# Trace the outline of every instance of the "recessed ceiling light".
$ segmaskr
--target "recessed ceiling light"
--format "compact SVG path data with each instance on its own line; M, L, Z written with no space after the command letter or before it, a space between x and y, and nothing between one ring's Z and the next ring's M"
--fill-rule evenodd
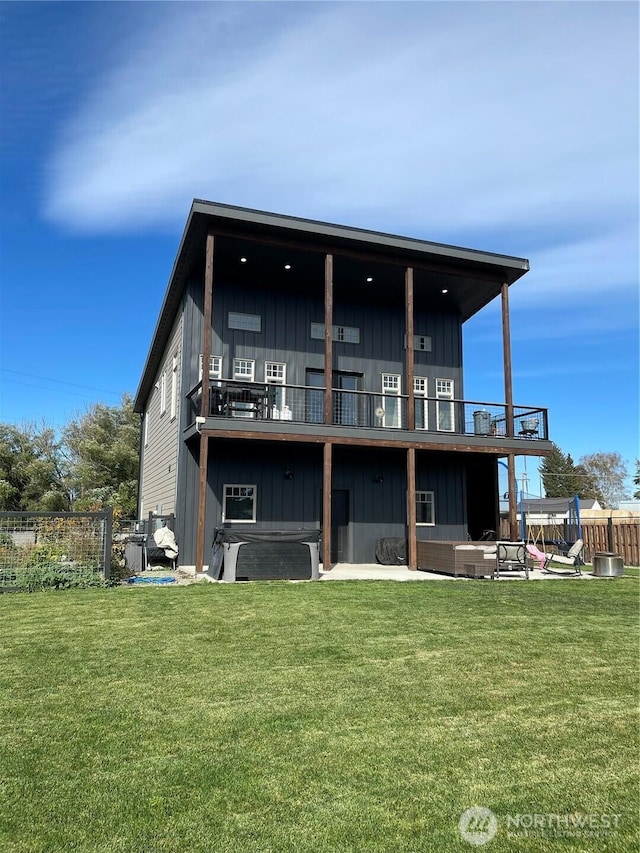
M442 289L441 293L444 294L448 293L448 289Z
M285 264L284 268L285 270L289 270L291 269L291 265L289 264Z
M247 258L245 257L241 257L240 260L241 263L245 263L247 262Z
M367 277L365 281L369 283L373 281L373 278L371 277Z

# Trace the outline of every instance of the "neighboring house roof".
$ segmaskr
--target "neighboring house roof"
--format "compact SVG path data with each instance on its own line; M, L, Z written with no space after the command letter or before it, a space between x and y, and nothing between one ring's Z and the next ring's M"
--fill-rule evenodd
M416 271L427 270L430 281L436 281L450 290L449 298L450 310L458 312L463 322L499 295L503 283L511 284L529 270L529 262L525 259L351 227L195 199L192 204L162 306L134 405L136 411L143 411L146 399L151 390L189 274L203 264L205 238L209 227L224 240L229 237L237 245L238 241L278 241L283 245L297 246L308 252L350 253L358 258L413 267ZM421 288L421 283L418 275L415 283L416 293Z
M626 501L620 501L618 508L620 510L635 512L640 512L640 500L628 500Z
M573 498L567 497L561 497L559 498L525 499L523 502L525 512L539 514L559 515L568 513L570 504ZM580 512L588 510L601 509L600 505L597 500L591 499L579 499L579 508Z

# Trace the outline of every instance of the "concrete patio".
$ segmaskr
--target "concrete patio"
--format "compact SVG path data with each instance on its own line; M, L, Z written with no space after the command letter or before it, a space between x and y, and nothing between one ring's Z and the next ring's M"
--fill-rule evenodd
M320 580L383 580L406 581L451 580L467 581L472 579L429 571L417 570L411 570L406 566L385 566L377 564L352 564L338 563L331 570L326 572L320 566ZM530 569L529 580L535 580L592 579L591 566L584 566L582 575L569 574L563 575L546 572L536 569ZM500 580L525 580L523 572L514 574L501 574Z

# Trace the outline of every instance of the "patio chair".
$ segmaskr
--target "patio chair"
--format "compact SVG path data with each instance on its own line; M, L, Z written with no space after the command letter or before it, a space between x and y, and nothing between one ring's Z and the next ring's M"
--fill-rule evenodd
M493 579L500 579L500 572L524 572L525 579L529 580L529 564L527 558L527 551L524 542L515 542L497 541L496 545L495 566L493 575Z
M566 554L555 552L545 554L546 559L543 569L545 572L557 574L582 575L580 567L584 550L584 543L582 539L577 539ZM553 562L572 569L572 571L552 569L549 565Z
M169 566L175 572L177 565L178 553L178 549L173 531L168 526L165 518L163 526L154 531L154 533L147 535L144 546L143 553L143 570L146 570L155 565Z
M177 558L171 558L167 556L163 548L158 547L152 536L148 536L144 542L142 571L146 571L152 568L161 566L164 568L168 567L172 570L176 570Z

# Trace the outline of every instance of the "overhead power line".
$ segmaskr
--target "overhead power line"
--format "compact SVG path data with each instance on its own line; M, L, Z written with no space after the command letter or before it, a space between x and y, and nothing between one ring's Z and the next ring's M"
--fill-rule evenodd
M5 368L0 368L3 372L45 381L98 392L121 397L121 392L98 388L94 387L43 376ZM7 380L10 381L18 381L16 380Z

